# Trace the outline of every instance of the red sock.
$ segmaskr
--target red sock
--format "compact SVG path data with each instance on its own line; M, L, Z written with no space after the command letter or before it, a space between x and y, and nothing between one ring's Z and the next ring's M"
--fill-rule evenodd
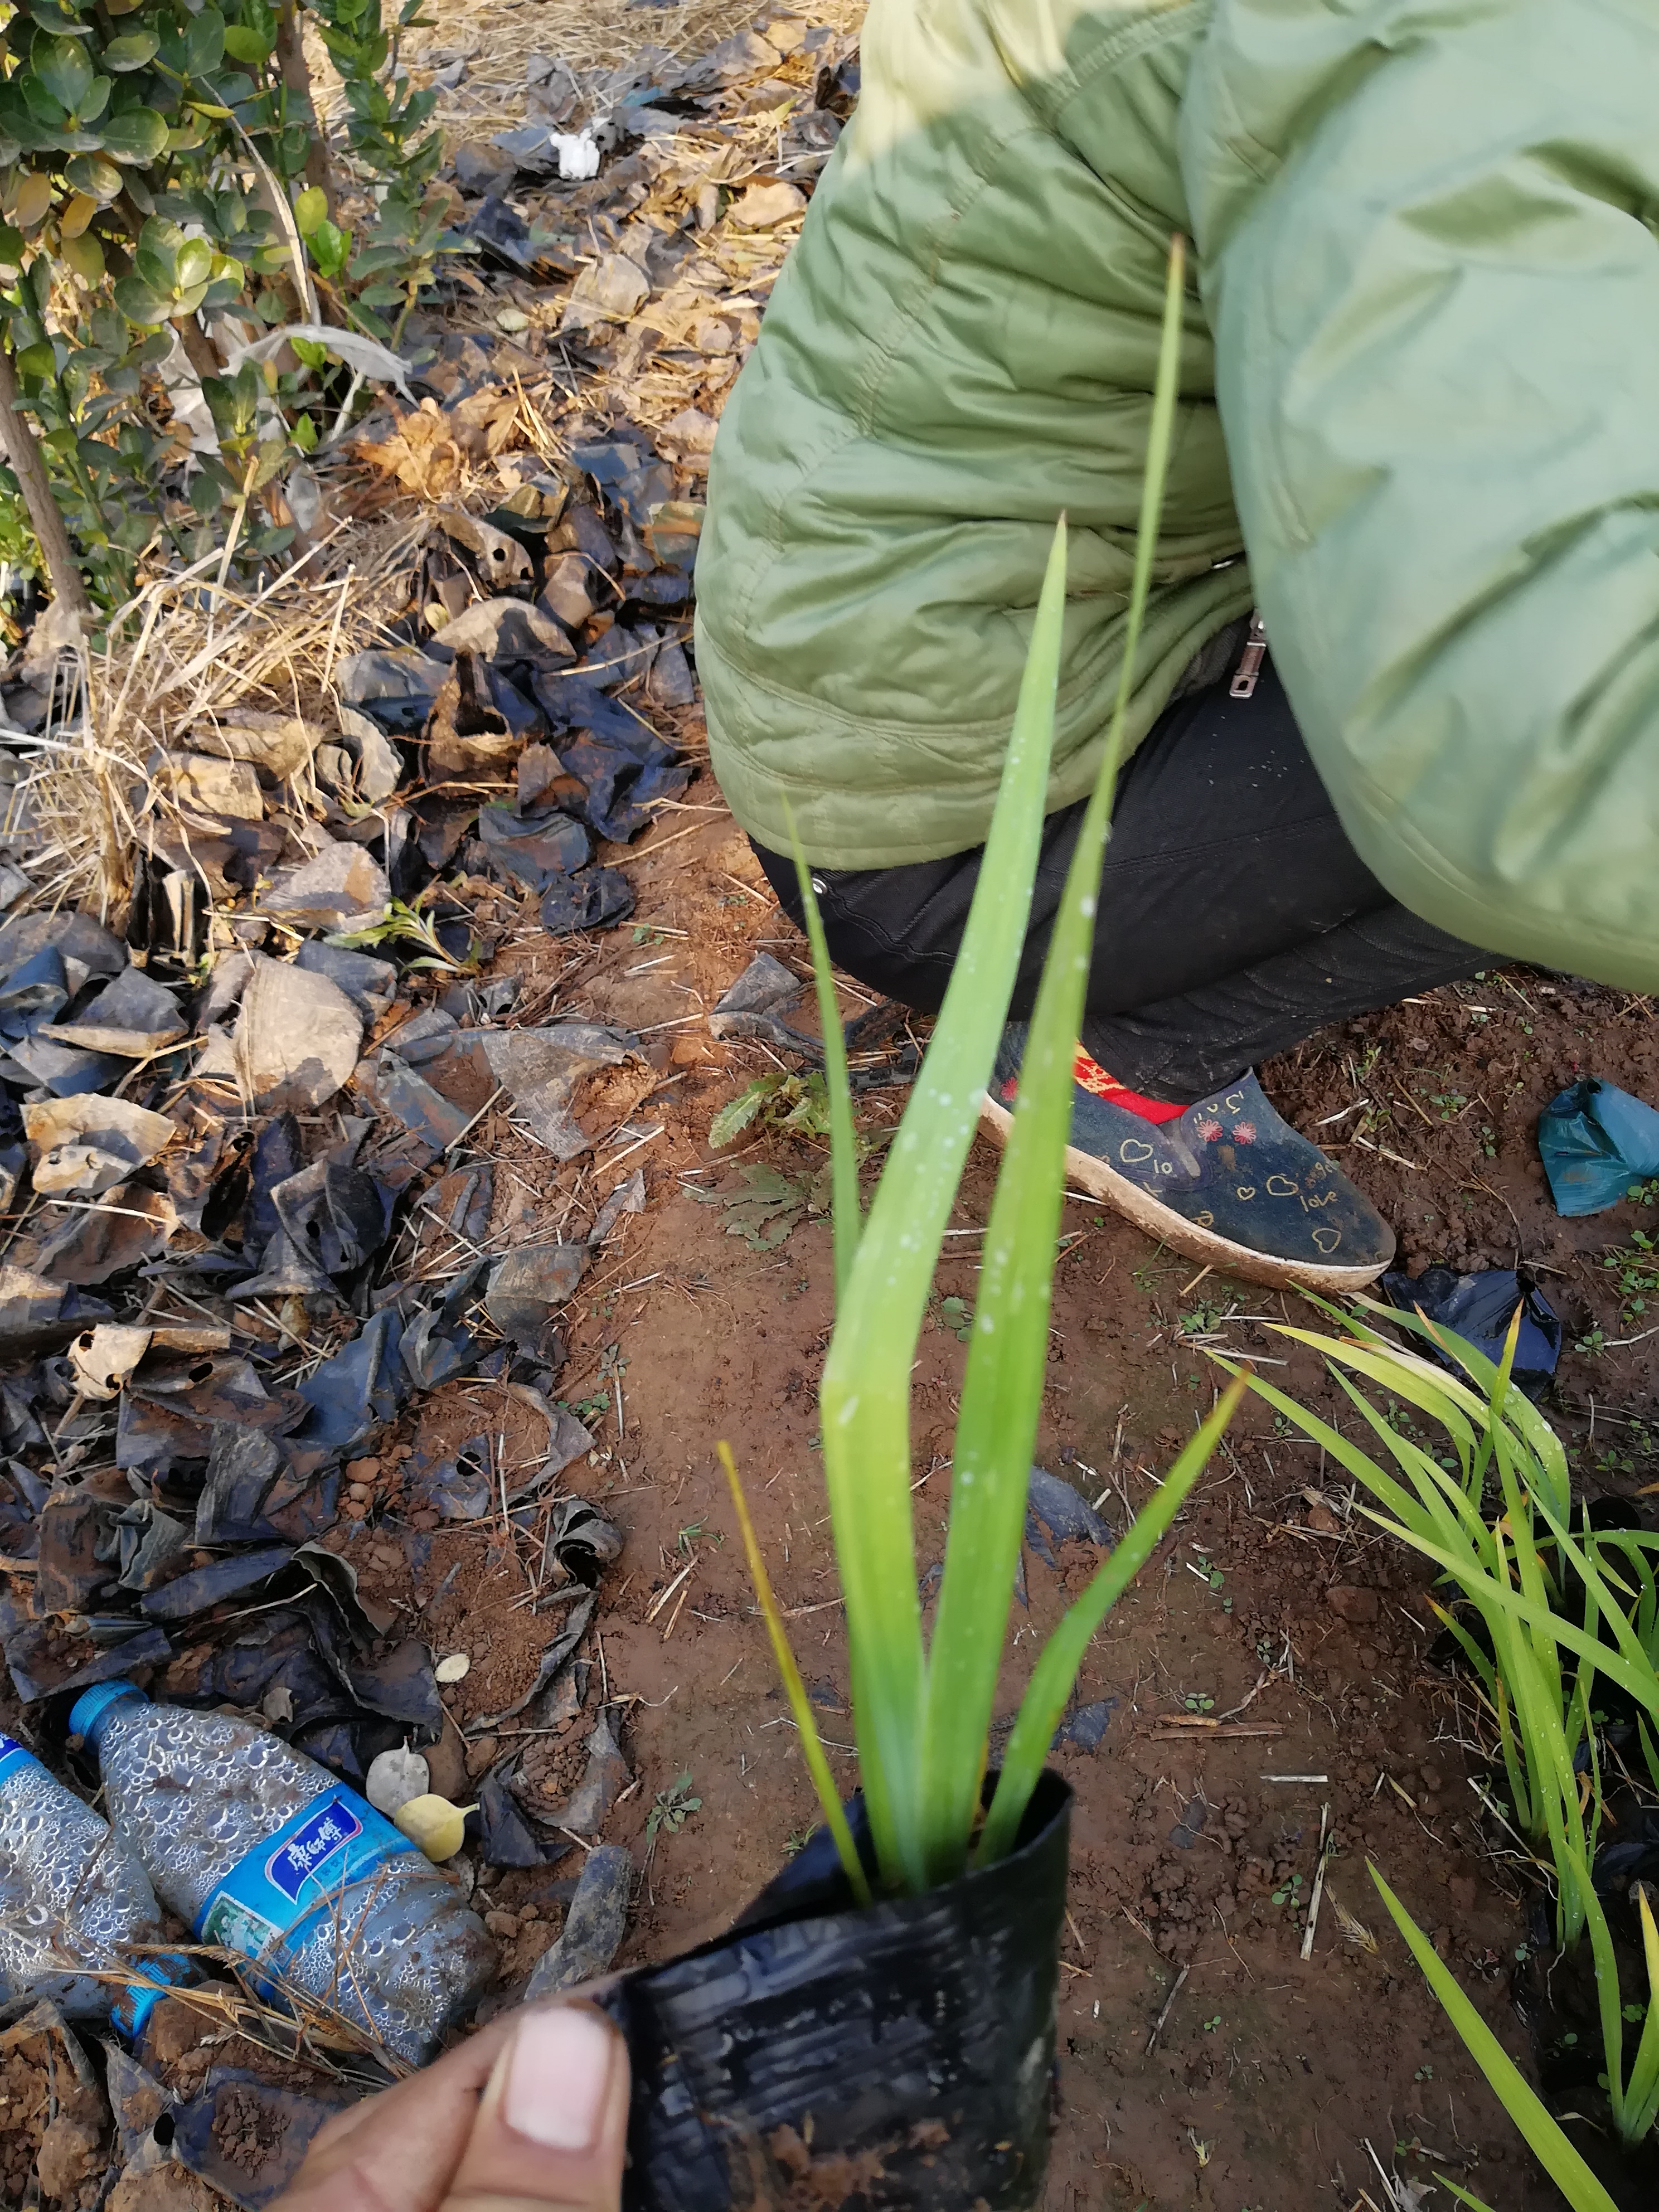
M1152 1099L1127 1087L1099 1065L1080 1043L1074 1056L1074 1080L1087 1091L1157 1125L1179 1118L1188 1109L1181 1105Z

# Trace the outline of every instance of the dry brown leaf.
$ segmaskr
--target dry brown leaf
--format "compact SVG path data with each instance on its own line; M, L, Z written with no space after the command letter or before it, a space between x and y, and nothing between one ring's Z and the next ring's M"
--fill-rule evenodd
M419 408L399 414L395 434L383 441L361 441L351 449L357 457L384 474L392 476L406 489L423 498L438 501L453 494L461 479L465 465L465 451L452 434L449 422L434 398L422 400Z
M453 434L459 448L473 459L493 458L518 441L520 404L518 393L498 386L472 394L450 409L448 417Z

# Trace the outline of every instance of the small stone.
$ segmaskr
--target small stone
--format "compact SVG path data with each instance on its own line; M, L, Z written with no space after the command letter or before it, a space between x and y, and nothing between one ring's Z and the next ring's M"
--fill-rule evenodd
M447 1685L458 1682L464 1679L471 1670L471 1658L465 1652L457 1652L442 1658L434 1668L434 1679L440 1684Z
M735 204L730 212L730 220L740 228L750 229L768 228L781 224L805 210L806 198L798 187L782 181L768 185L751 185Z
M1418 1771L1420 1781L1425 1790L1431 1794L1439 1792L1444 1784L1441 1770L1431 1764L1423 1764Z
M348 1486L348 1496L351 1502L358 1505L365 1505L371 1500L372 1492L368 1486L360 1483L354 1483Z
M1381 1606L1378 1593L1374 1589L1360 1587L1333 1585L1326 1591L1326 1601L1338 1618L1352 1625L1374 1624L1380 1617Z
M348 1462L344 1470L348 1484L361 1486L372 1483L380 1471L380 1459L377 1456L369 1456Z
M492 1935L503 1940L510 1940L519 1934L518 1917L508 1910L493 1909L484 1915L485 1928Z
M529 329L531 318L517 307L508 306L499 310L495 318L497 326L505 332L515 334Z

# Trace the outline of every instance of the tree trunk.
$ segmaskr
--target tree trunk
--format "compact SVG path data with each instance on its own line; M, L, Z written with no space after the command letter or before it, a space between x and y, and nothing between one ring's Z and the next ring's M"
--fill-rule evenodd
M6 458L18 479L42 555L53 595L91 625L94 613L62 514L52 490L43 456L29 425L19 411L19 395L12 359L3 345L0 345L0 441L3 442Z
M301 94L311 114L316 117L309 70L304 52L302 23L298 0L283 0L279 10L276 52L283 82L290 91ZM322 189L326 199L329 221L337 219L336 191L326 137L319 119L313 122L303 174L307 186Z

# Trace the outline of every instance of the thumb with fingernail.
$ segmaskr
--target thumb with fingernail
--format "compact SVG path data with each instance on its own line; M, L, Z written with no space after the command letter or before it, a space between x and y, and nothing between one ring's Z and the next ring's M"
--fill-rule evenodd
M444 2205L459 2212L511 2212L518 2207L580 2207L580 2212L618 2212L630 2090L627 2050L618 2032L602 2012L586 2003L566 2003L522 2013L490 2073L473 2125Z
M586 2002L568 2000L499 2017L418 2074L339 2114L319 2130L289 2188L266 2212L619 2212L631 2080L625 2044L605 2014Z

